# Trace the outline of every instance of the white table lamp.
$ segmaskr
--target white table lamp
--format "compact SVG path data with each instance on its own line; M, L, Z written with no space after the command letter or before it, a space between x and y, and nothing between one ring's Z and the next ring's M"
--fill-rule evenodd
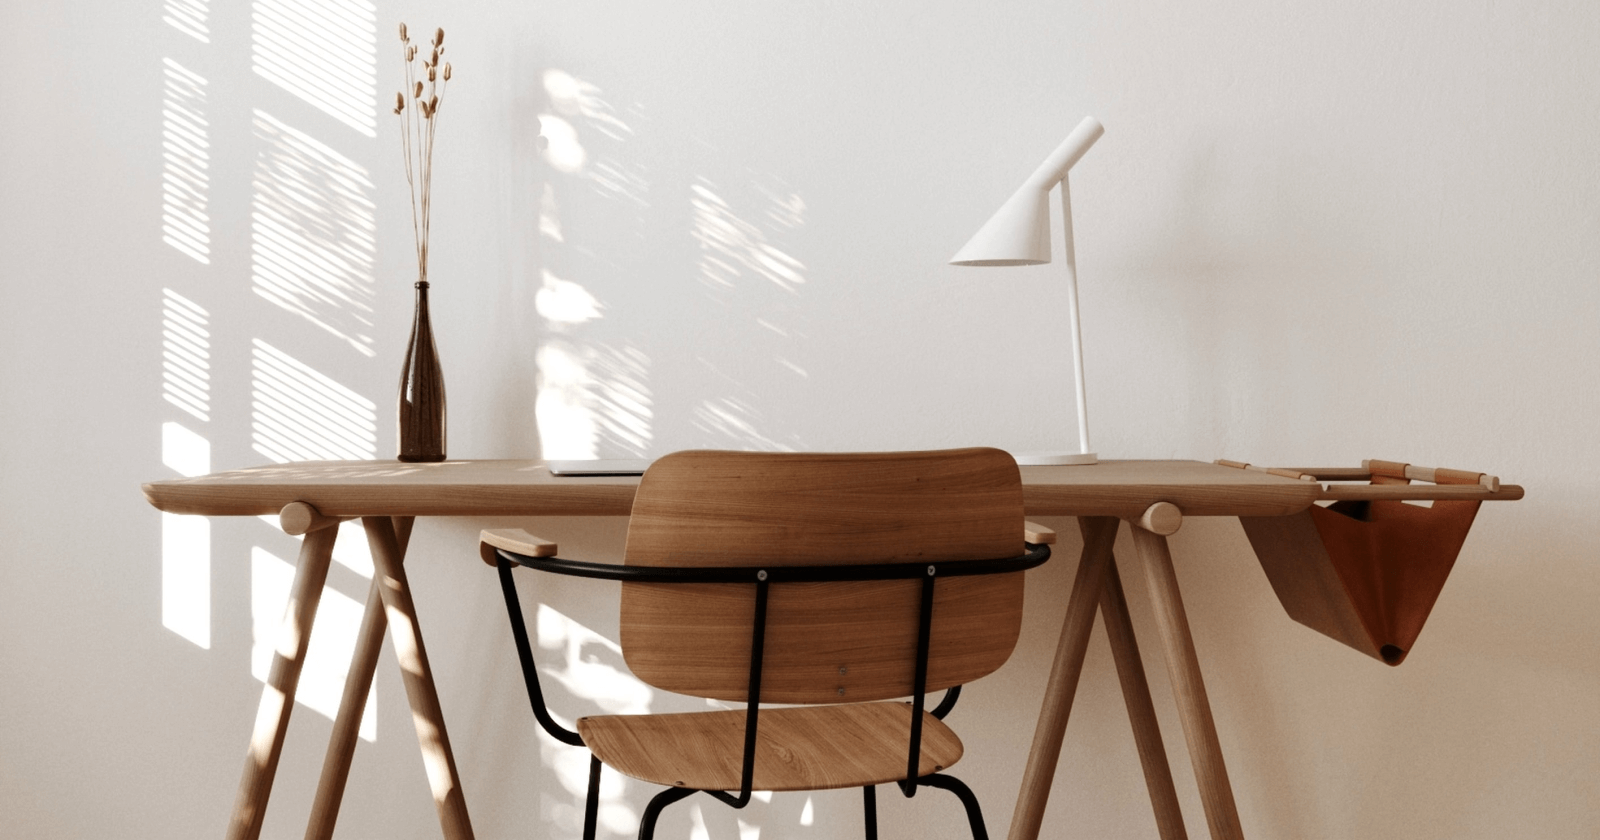
M1075 370L1080 452L1013 453L1019 465L1096 464L1097 456L1090 450L1068 172L1104 132L1103 127L1094 117L1086 117L1015 193L952 258L951 265L998 266L1035 265L1051 262L1048 196L1055 184L1060 184L1065 244L1064 255L1068 288L1073 356Z

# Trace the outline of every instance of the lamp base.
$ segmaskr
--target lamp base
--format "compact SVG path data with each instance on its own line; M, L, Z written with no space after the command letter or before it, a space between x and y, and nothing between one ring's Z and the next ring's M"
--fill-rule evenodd
M1018 466L1094 465L1098 462L1097 455L1092 453L1039 452L1024 452L1020 453L1011 453Z

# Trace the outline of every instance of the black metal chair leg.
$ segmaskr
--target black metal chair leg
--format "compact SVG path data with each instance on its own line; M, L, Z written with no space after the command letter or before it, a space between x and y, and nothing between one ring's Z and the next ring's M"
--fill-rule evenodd
M642 817L638 836L639 840L652 840L657 820L662 810L668 805L692 795L697 790L675 787L666 789L654 796L648 804Z
M865 840L877 840L877 814L875 786L863 786L865 836Z
M585 818L583 834L583 840L594 840L596 833L596 828L601 767L601 763L599 759L591 754L591 760L587 796L585 807Z
M966 810L974 840L989 840L978 800L975 795L967 785L954 777L937 774L931 774L917 779L918 784L950 790L960 799Z

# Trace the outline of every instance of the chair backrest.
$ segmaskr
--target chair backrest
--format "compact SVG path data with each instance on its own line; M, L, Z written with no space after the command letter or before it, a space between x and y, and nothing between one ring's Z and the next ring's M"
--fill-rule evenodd
M1021 477L1012 457L997 449L975 448L934 452L815 454L685 451L662 457L645 473L633 504L624 563L660 566L778 566L940 562L1011 557L1024 553ZM875 700L909 695L913 691L921 581L905 580L774 584L770 587L761 692L762 702L829 703ZM626 662L639 678L662 689L734 702L747 699L755 585L751 584L622 584L620 637ZM936 579L927 686L930 691L968 682L996 670L1009 657L1020 631L1024 575L1013 573Z

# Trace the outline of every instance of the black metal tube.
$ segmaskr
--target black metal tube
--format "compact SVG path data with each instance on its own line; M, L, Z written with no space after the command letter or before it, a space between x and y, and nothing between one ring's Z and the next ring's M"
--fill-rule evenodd
M948 790L956 794L965 808L974 840L988 840L986 828L979 803L975 795L967 785L954 777L937 774L930 774L919 780L922 785Z
M591 753L590 769L586 802L585 807L585 818L583 834L583 840L595 840L601 769L601 761Z
M744 744L744 754L739 802L735 807L741 808L750 801L757 740L762 668L764 653L764 641L769 585L766 573L761 573L756 584L755 612L753 624L750 671L747 693L747 715Z
M875 787L870 785L863 787L865 840L877 840L877 813Z
M547 733L557 740L570 745L583 746L584 742L578 734L556 723L550 715L542 692L520 603L511 574L511 568L507 558L502 556L498 559L497 568L530 704L537 720Z
M665 789L651 799L642 815L639 832L639 840L652 840L657 821L662 810L668 805L688 797L698 791L691 789L674 787Z
M962 686L958 685L949 688L940 702L930 713L934 717L942 720L953 709L957 702L961 692Z
M884 580L917 578L924 575L926 566L918 562L842 565L704 567L625 565L581 561L552 557L531 557L496 548L499 557L526 567L543 571L585 578L650 583L746 583L765 571L770 583ZM1027 553L1015 557L951 561L936 564L940 576L968 576L1022 571L1040 565L1050 558L1050 546L1028 544Z
M936 566L929 565L922 583L919 613L917 658L915 668L913 701L911 713L907 776L902 788L904 795L910 797L915 794L920 767L920 751L928 665L931 639L931 624Z
M764 655L764 640L768 595L768 580L765 572L760 572L757 576L755 606L753 621L749 678L747 686L747 709L740 791L737 798L723 791L708 790L707 793L734 808L741 809L750 803L752 795L753 770L757 740L762 666Z

